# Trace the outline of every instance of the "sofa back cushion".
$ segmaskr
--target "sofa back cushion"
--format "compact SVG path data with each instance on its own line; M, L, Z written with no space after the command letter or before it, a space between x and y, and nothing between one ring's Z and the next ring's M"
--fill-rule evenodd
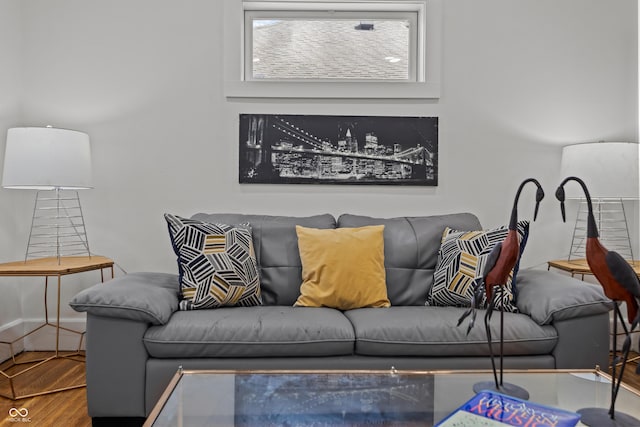
M212 223L235 224L250 223L253 236L253 243L260 276L260 282L263 304L268 305L285 305L292 306L300 294L300 286L302 282L302 268L295 226L299 225L310 228L331 229L336 227L335 218L329 214L301 217L256 215L213 213L215 214L197 213L191 218Z
M344 214L338 218L338 227L360 227L370 225L384 225L384 248L387 290L388 297L392 306L399 305L424 305L426 301L433 282L433 275L437 261L442 235L446 227L461 230L476 230L481 228L478 218L469 212L443 215L418 217L374 218L373 217Z

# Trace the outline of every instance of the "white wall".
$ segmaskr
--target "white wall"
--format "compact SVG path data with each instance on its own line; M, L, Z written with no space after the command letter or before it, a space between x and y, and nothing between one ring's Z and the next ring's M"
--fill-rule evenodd
M291 215L357 213L375 216L424 215L460 211L474 211L488 228L506 223L517 184L527 176L537 176L548 191L522 263L530 267L567 254L571 225L561 226L559 210L553 195L558 181L561 145L598 140L638 140L637 37L637 4L635 0L448 0L444 2L442 96L438 101L322 100L225 100L222 72L223 42L221 3L204 0L56 0L21 0L22 28L22 63L22 125L53 125L87 131L92 139L95 189L81 193L92 251L112 257L127 271L175 271L175 263L162 215L165 211L187 216L199 211L227 211ZM435 188L356 186L282 186L238 184L238 117L240 113L379 115L435 115L440 117L439 186ZM0 204L0 233L26 232L33 199L26 197L11 207ZM25 319L39 316L39 288L23 291ZM520 217L532 217L533 188L527 188L520 202ZM72 281L62 291L66 300L87 284ZM15 258L22 254L23 241L12 240ZM64 317L80 316L66 308ZM0 87L11 85L3 76Z
M0 2L0 62L0 140L4 141L7 129L18 124L21 111L21 91L22 37L20 0L9 0ZM17 231L23 219L18 210L14 207L24 199L23 195L4 190L0 190L0 238L0 259L5 260L12 259L16 254L16 245L21 245L17 240ZM23 332L19 323L22 316L21 295L19 287L16 281L8 280L0 280L0 333L3 339L19 336ZM8 347L4 345L0 347L0 360L4 360L8 354ZM4 142L0 151L0 165L4 157Z
M537 265L551 259L564 257L568 253L576 206L568 204L567 226L561 226L559 207L553 193L561 178L559 174L560 147L572 143L591 141L638 141L637 96L637 2L633 1L570 0L556 1L551 0L514 2L495 0L446 2L444 61L445 90L444 107L452 123L452 132L445 143L455 152L450 162L472 172L477 179L456 180L455 194L475 193L473 206L485 225L499 220L500 210L507 221L504 203L510 200L514 183L529 175L538 177L547 192L538 223L533 225L531 239L523 260L526 265ZM532 215L523 203L520 215Z

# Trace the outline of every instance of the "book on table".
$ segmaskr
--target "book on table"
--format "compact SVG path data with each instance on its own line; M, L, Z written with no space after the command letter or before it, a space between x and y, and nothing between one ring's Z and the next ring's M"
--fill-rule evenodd
M520 399L491 391L486 390L478 393L436 425L436 427L502 427L506 426L537 427L575 427L581 416L577 413L540 404Z

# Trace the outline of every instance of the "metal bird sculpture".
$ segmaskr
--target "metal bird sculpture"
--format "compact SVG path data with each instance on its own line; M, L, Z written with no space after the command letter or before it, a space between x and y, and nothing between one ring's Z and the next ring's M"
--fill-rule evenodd
M493 292L493 287L499 284L506 284L511 271L516 264L519 257L520 245L518 241L517 226L518 220L517 205L523 187L529 182L534 182L538 188L536 194L536 202L534 214L534 221L536 220L539 208L539 203L544 197L544 192L538 181L533 178L528 178L521 183L516 194L512 210L508 229L508 233L504 240L493 247L487 258L483 274L475 284L471 300L470 308L459 318L457 326L460 326L465 319L471 315L467 333L468 335L475 325L476 311L482 299L485 294L487 304L492 300Z
M490 253L485 271L484 280L485 290L488 301L492 299L493 286L502 286L506 285L510 272L516 264L519 258L520 252L520 243L518 239L517 227L518 219L517 205L523 188L528 182L532 182L537 186L536 197L536 203L534 213L534 221L536 220L539 208L539 204L544 197L544 192L541 186L537 180L533 178L528 178L521 183L515 197L508 228L508 233L504 240L493 248L492 253Z
M476 309L482 297L483 289L486 296L487 308L484 321L494 377L494 384L483 382L474 385L475 392L485 389L490 389L521 398L527 399L529 395L527 391L515 385L503 382L504 306L504 301L500 305L501 316L500 321L500 380L498 378L492 344L492 337L490 327L490 320L496 304L496 297L502 299L504 287L507 283L509 275L519 259L520 251L520 243L518 239L517 227L518 219L517 205L523 188L527 183L532 182L537 186L534 216L534 222L537 217L540 202L544 197L544 192L539 182L533 178L527 178L520 184L515 197L510 218L507 235L503 241L494 246L487 259L482 280L477 282L473 293L471 308L464 313L458 321L458 326L471 314L471 318L467 333L472 329L475 323ZM494 289L497 285L500 291L494 295Z
M602 286L605 295L613 301L616 317L614 329L617 325L617 318L622 322L626 337L622 349L622 366L617 379L615 370L620 358L613 357L612 376L611 405L608 410L597 408L586 408L578 411L582 416L581 422L589 426L640 426L639 420L626 414L615 412L615 403L621 381L628 357L631 344L630 332L635 329L640 321L638 310L638 301L640 297L640 281L630 264L617 252L607 250L598 239L599 235L594 215L590 194L585 183L579 178L571 176L564 179L556 191L556 197L561 203L562 221L566 220L564 185L569 181L575 181L580 184L585 194L588 209L587 228L586 259L591 271ZM621 300L626 303L628 320L631 324L630 330L626 325L619 307ZM615 351L615 337L618 331L614 331L614 353ZM636 372L640 373L640 366Z

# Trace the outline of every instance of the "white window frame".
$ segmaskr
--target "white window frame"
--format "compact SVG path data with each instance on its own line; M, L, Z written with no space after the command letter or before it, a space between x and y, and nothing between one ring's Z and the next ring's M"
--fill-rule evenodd
M262 0L224 0L224 95L229 98L390 98L398 99L409 98L440 98L440 89L442 0L347 0L343 1L293 0L280 1ZM260 10L267 14L271 11L355 11L360 13L366 11L379 13L388 12L418 12L417 41L414 70L416 74L412 81L367 81L327 80L301 81L262 79L246 79L245 63L250 60L245 43L245 10L253 11Z

